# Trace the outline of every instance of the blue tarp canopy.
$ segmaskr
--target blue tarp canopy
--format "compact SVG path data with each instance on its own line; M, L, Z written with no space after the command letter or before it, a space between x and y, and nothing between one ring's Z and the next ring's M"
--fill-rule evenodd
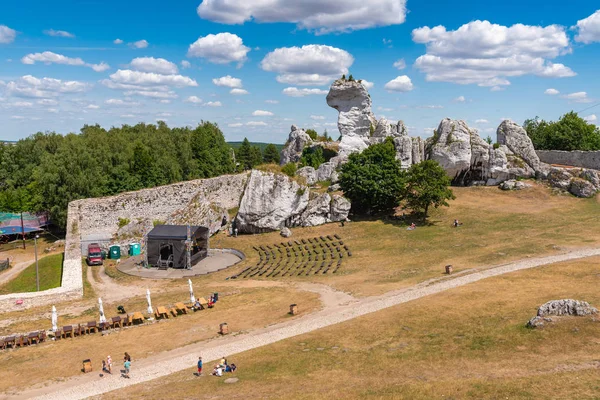
M23 233L21 226L4 226L0 228L0 234L4 235L8 235L21 234ZM25 233L29 233L36 232L44 230L40 228L30 227L25 226L24 229Z

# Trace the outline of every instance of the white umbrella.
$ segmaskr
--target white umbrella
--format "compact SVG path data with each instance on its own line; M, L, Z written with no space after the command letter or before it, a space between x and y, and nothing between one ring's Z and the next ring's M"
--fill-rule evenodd
M193 288L191 279L188 279L189 286L190 298L192 304L195 303L195 297L193 292Z
M100 298L98 298L98 304L100 316L100 323L104 323L106 322L106 318L104 314L102 299Z
M148 305L148 309L147 310L149 314L153 314L153 312L151 300L150 293L149 289L147 289L146 296Z
M52 314L51 318L52 326L52 331L55 332L58 330L57 323L58 322L57 311L55 307L56 306L52 306Z

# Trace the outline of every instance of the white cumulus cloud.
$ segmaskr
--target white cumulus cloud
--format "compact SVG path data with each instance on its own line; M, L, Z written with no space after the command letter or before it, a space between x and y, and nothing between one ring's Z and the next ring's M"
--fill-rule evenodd
M399 76L385 84L384 88L389 91L403 92L407 92L413 90L413 85L411 80L408 76L404 75L403 76Z
M247 126L268 126L268 124L262 121L251 121L246 123Z
M325 90L315 88L311 89L303 88L300 89L295 87L289 87L282 90L282 93L288 96L293 97L303 97L311 95L326 95L328 92Z
M325 118L324 116L316 115L311 115L310 118L314 120L324 120Z
M191 68L191 64L190 62L186 60L182 60L180 64L181 64L181 67L185 69L190 68Z
M104 103L107 105L114 106L127 107L131 107L140 105L140 103L119 99L107 99Z
M75 38L75 35L69 32L61 30L48 29L43 31L44 34L49 36L56 37Z
M265 103L272 104L279 104L279 101L277 100L265 100Z
M394 62L393 66L399 70L402 70L406 68L406 63L404 59L400 59L395 62Z
M21 97L50 98L65 94L79 93L88 89L90 85L86 83L77 81L65 81L58 79L44 77L40 79L30 75L25 75L16 80L6 83L6 89L9 94Z
M241 127L244 125L241 123L231 123L227 125L229 126L228 127L236 128Z
M217 64L226 64L234 62L241 66L247 59L247 54L251 49L244 45L242 38L234 34L226 32L217 34L210 34L204 37L201 37L189 46L187 57L206 58L209 62Z
M244 85L242 85L242 80L238 78L235 78L229 75L218 78L216 78L212 79L213 84L217 86L233 88L240 88Z
M587 97L587 93L584 91L580 91L582 92L576 92L568 94L561 96L561 97L573 102L580 103L588 103L593 102L593 99L591 99Z
M202 103L203 100L196 96L190 96L185 100L183 101L196 104L198 104Z
M130 90L124 92L124 96L135 96L135 95L152 98L159 99L173 99L179 97L172 91L164 91L142 90Z
M114 40L113 43L119 45L119 44L123 44L124 42L124 41L118 38Z
M99 106L94 104L90 104L84 108L89 109L98 109L101 107Z
M133 48L140 49L147 48L149 44L149 42L145 40L138 40L140 41L133 42L128 45Z
M486 124L490 122L486 119L477 119L475 122L478 124Z
M233 88L235 89L231 89L230 94L235 95L246 95L250 93L247 90L239 88Z
M5 25L0 25L0 43L3 44L8 44L13 42L16 37L17 33L16 31L12 29Z
M103 72L110 68L110 66L103 62L99 64L92 64L84 62L81 58L73 58L69 57L49 51L47 51L40 53L31 53L21 58L21 63L31 65L37 62L48 64L58 64L74 66L85 66L91 68L97 72Z
M361 83L367 90L370 90L374 85L374 83L363 79L362 78Z
M128 70L120 70L110 75L110 82L123 85L119 88L130 89L136 89L136 86L151 86L171 86L180 88L185 87L194 87L198 86L197 82L189 77L176 74L165 75L156 73ZM110 84L106 84L105 79L102 83L110 87ZM117 84L114 88L120 87ZM128 84L132 87L127 87Z
M546 90L543 92L547 95L556 95L560 93L559 91L553 88L550 88Z
M177 74L178 70L177 65L163 58L145 57L139 57L133 59L130 64L131 68L139 71L150 72L168 75L173 74Z
M466 99L464 96L460 96L458 97L454 99L453 98L453 102L458 103L463 103L467 100Z
M581 42L587 44L594 42L600 42L600 10L597 10L595 13L584 19L578 21L576 27L575 27L578 33L575 39L577 42Z
M273 116L274 114L272 112L263 110L257 110L252 113L253 116Z
M348 74L348 69L354 61L353 56L345 50L325 45L313 45L298 47L279 48L267 54L261 63L261 68L266 71L275 72L279 74L276 78L278 82L282 83L298 85L323 85L328 83L344 74Z
M595 114L591 114L591 115L584 117L584 120L591 123L595 123L597 120L597 116Z
M242 1L222 0L203 0L197 9L198 15L202 18L216 22L228 24L241 24L251 20L261 23L271 23L282 22L295 23L299 29L305 29L320 34L324 34L332 32L345 32L382 26L402 24L406 17L406 0L347 0L343 1L287 0L246 0Z
M413 42L426 44L427 54L420 56L414 65L425 74L428 81L443 82L451 82L461 84L476 84L480 86L499 87L511 84L508 78L530 74L545 77L570 77L576 75L568 66L548 61L570 51L569 39L563 27L555 25L545 27L517 24L509 27L478 20L470 22L453 31L447 31L444 26L418 28L412 31Z
M221 107L222 105L223 104L219 101L214 101L216 102L210 101L208 102L203 104L204 106L215 107Z

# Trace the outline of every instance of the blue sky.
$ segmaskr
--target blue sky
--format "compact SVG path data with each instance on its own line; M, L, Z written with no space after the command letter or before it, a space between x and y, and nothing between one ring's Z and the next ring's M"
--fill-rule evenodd
M535 116L554 120L570 110L581 111L581 116L596 124L600 111L600 83L597 72L600 61L600 5L597 1L507 0L502 2L421 0L293 0L200 0L160 1L64 0L56 2L41 1L7 2L0 17L0 139L17 140L39 131L76 132L85 124L99 124L106 127L164 120L171 126L195 125L202 120L217 121L227 139L284 143L292 124L327 132L337 137L337 112L326 105L325 95L332 80L347 71L369 83L375 116L405 121L411 135L428 137L443 117L464 119L482 135L495 137L495 130L504 117L520 122Z

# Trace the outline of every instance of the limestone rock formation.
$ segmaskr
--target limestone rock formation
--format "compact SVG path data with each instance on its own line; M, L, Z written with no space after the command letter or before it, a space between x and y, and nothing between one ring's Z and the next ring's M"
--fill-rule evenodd
M285 226L287 221L300 215L308 205L309 195L309 189L284 175L254 170L251 173L239 207L238 215L235 220L235 225L241 233L258 233L279 230Z
M433 137L427 140L428 154L428 158L437 161L444 169L454 183L463 183L463 176L470 170L471 164L471 139L472 133L465 121L445 118L440 123Z
M584 179L580 178L573 178L569 188L569 192L578 197L587 198L594 196L598 190L592 183Z
M309 201L307 206L297 221L294 221L296 225L304 226L305 227L321 225L330 222L331 202L331 198L329 194L325 193L320 195L317 195Z
M535 316L534 317L530 319L526 325L526 327L531 328L538 328L543 327L546 323L553 322L552 318L547 317L543 317Z
M561 300L553 300L546 303L539 307L537 314L538 317L555 316L563 316L567 315L576 316L584 316L598 313L597 309L593 307L587 302L570 299L565 299Z
M329 161L324 163L320 165L316 171L316 177L317 181L326 181L328 180L335 184L338 180L338 175L336 171L336 166L334 162Z
M292 125L290 134L286 143L281 153L280 161L280 165L284 165L291 162L298 162L300 159L304 148L312 144L312 140L308 134L304 130L300 129L295 125Z
M550 167L547 177L549 184L553 187L570 192L572 194L578 197L593 197L600 189L600 172L593 170L574 168L570 168Z
M524 182L518 181L513 179L502 182L499 186L499 188L503 190L522 190L531 187L531 185Z
M419 163L425 159L424 141L419 137L411 137L412 147L412 160L413 164L415 164Z
M333 222L343 221L347 220L348 215L351 208L351 204L349 200L342 196L338 195L333 195L331 203L331 207L330 220Z
M285 227L281 229L280 234L282 237L287 238L291 237L292 235L292 233L290 229L286 227Z
M307 166L301 168L297 170L296 175L303 177L308 185L313 185L320 179L317 179L317 174L316 170L312 167L311 166Z
M365 87L360 82L339 79L333 83L326 98L327 104L339 111L338 120L338 128L342 138L340 144L340 155L347 155L354 152L360 152L369 146L370 142L371 130L375 128L377 122L371 110L371 99Z
M517 156L521 158L535 171L540 170L540 165L541 163L536 153L532 142L524 128L512 121L508 120L504 120L497 129L497 140L500 145L505 145Z
M166 221L167 224L176 225L195 225L208 227L211 235L212 235L221 230L229 220L228 211L224 208L215 203L209 202L204 202L201 198L195 197L187 207L177 211Z

